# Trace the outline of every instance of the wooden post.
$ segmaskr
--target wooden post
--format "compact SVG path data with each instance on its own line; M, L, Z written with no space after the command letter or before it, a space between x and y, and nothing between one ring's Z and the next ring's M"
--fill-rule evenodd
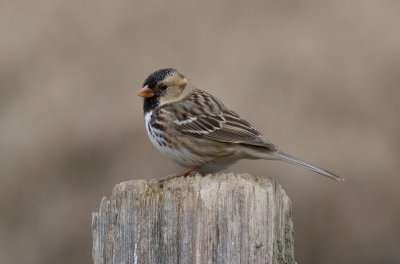
M107 264L122 263L126 264L159 263L208 263L212 264L217 263L294 263L294 235L291 214L291 202L282 187L268 179L245 174L236 175L232 173L182 178L177 178L161 184L157 181L137 180L120 183L114 188L110 199L102 198L99 212L93 213L92 223L93 239L93 258L95 264Z

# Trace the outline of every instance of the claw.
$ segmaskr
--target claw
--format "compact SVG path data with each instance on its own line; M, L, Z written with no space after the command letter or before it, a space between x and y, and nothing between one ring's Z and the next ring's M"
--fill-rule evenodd
M175 174L168 175L160 179L159 178L159 182L163 182L168 181L175 178L180 177L195 176L197 172L196 171L197 167L189 167L183 171Z

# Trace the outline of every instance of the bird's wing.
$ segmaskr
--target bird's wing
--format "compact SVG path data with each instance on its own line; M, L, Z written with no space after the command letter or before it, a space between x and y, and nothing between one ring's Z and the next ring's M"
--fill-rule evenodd
M275 150L276 148L273 144L269 142L254 128L246 121L234 112L228 109L217 99L211 95L201 90L196 90L180 102L172 105L176 118L174 122L176 129L181 132L193 136L216 141L239 144L267 147Z

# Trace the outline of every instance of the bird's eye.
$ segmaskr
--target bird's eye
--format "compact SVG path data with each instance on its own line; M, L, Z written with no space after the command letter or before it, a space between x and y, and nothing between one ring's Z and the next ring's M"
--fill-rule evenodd
M160 90L164 91L169 87L167 85L163 84L162 83L159 87Z

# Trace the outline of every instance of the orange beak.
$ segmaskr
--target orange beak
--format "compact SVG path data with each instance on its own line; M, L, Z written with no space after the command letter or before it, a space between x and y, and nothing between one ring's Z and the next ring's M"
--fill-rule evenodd
M137 95L144 98L149 98L154 96L154 93L147 85L145 86L141 89Z

